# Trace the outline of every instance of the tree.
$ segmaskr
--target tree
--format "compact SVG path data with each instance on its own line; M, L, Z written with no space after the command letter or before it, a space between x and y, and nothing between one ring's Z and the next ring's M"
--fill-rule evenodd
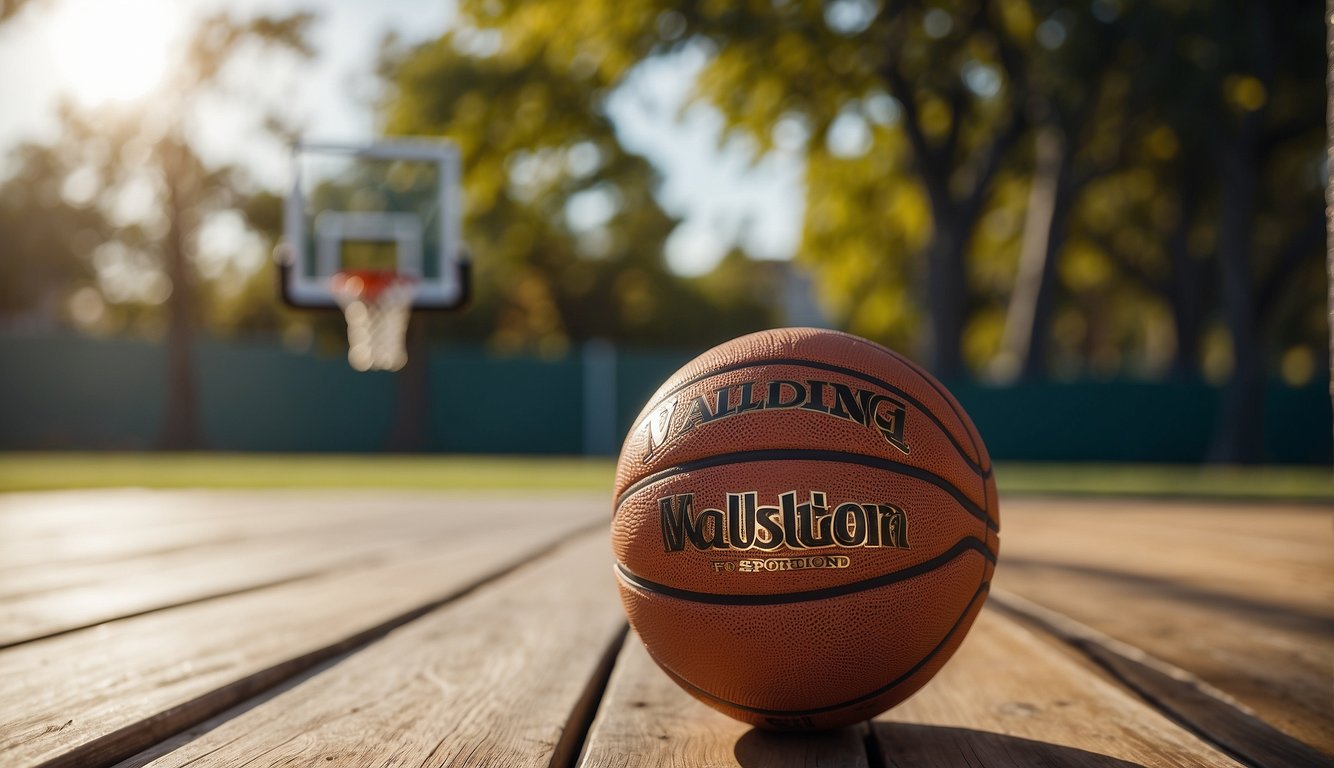
M0 187L0 240L4 252L0 262L0 316L12 323L39 316L50 323L65 315L69 301L79 289L92 286L94 274L90 263L94 249L109 233L112 225L82 194L77 181L73 184L76 200L71 202L65 188L79 168L71 166L74 159L60 148L26 144L13 152L15 171Z
M209 166L195 149L190 122L202 97L220 94L221 74L238 53L256 45L309 57L313 52L306 39L311 14L236 20L224 14L203 19L161 90L141 103L82 109L66 104L61 110L62 136L53 147L26 150L28 162L7 188L30 183L38 190L77 191L73 203L87 226L70 229L94 231L94 246L75 253L81 261L93 255L100 265L98 285L105 293L107 272L131 272L140 295L106 296L111 306L138 301L147 306L166 303L167 399L160 445L165 448L193 448L202 445L192 353L196 327L202 312L194 262L201 225L211 216L241 204L241 172L230 166ZM48 253L30 253L21 270L33 277L46 274L37 266L58 264L63 250L47 246ZM65 250L76 249L89 238L70 238ZM31 222L18 224L31 237L36 231ZM44 191L38 197L49 208L52 196Z
M657 175L644 158L624 152L602 107L607 87L595 70L566 71L551 67L543 58L489 50L477 41L477 30L462 29L408 50L388 41L381 70L390 86L384 105L385 126L390 133L447 136L458 145L464 161L464 226L468 247L474 253L475 304L465 313L440 321L434 329L447 335L488 339L496 350L563 354L572 343L598 338L672 345L684 337L718 341L767 324L763 298L742 293L716 299L667 271L661 249L676 222L659 207L653 195Z
M194 378L193 347L197 312L193 268L195 240L203 215L210 209L235 203L227 177L236 173L232 168L211 169L206 167L188 136L185 125L189 110L197 104L197 99L216 85L226 65L247 45L254 44L282 49L306 57L314 55L306 36L313 16L306 12L283 17L261 17L241 22L221 13L200 22L165 94L169 105L166 133L155 141L151 161L160 181L158 192L168 225L159 245L173 289L168 306L168 397L161 447L178 449L200 447L202 440L198 419L197 384Z
M1024 128L1025 82L1008 30L1014 3L894 3L882 7L867 0L839 0L825 4L800 2L679 4L648 0L632 3L584 2L574 14L555 0L476 2L462 6L474 24L498 31L512 55L540 57L565 69L595 72L607 83L616 83L639 61L687 46L701 46L713 54L700 79L700 94L721 110L732 130L751 136L762 150L770 146L776 126L795 123L808 135L809 193L808 227L822 226L819 182L836 179L841 158L826 152L825 141L838 120L867 123L867 106L891 98L896 116L884 129L901 137L871 144L871 152L885 153L877 165L920 189L932 222L917 250L924 259L924 275L912 278L925 286L919 306L928 316L926 356L935 370L948 378L964 372L960 342L969 308L965 259L971 234L1002 164ZM881 253L879 268L908 274L912 267L894 267L895 255ZM882 217L886 227L894 227L894 211L871 211L866 218ZM831 232L824 242L855 245L851 239ZM915 243L914 231L899 231L896 243ZM826 251L817 257L845 264L851 259ZM871 325L879 318L894 308L871 309ZM851 289L872 299L878 295L859 284ZM858 330L857 310L849 307L852 329ZM912 165L910 177L899 172L906 160Z
M1145 72L1165 76L1171 48L1170 29L1155 24L1153 16L1142 7L1127 8L1124 13L1094 4L1082 8L1040 0L1031 3L1037 27L1026 36L1022 60L1029 88L1026 106L1033 147L1031 181L1015 280L1009 303L998 369L1031 380L1047 376L1050 329L1058 291L1058 259L1066 242L1078 198L1091 183L1123 168L1141 147L1152 125L1145 114L1154 78Z
M1174 98L1161 101L1163 113L1180 135L1204 137L1184 150L1185 162L1211 171L1221 316L1231 347L1232 368L1213 450L1215 458L1226 461L1258 461L1262 456L1264 383L1271 364L1267 358L1266 329L1279 326L1278 314L1293 312L1292 304L1278 299L1294 294L1294 277L1318 264L1321 188L1315 171L1321 159L1323 129L1317 116L1324 95L1318 75L1318 29L1307 18L1318 6L1300 2L1238 2L1235 14L1221 14L1213 7L1195 6L1176 12L1176 24L1193 44L1178 48L1177 76L1163 85Z

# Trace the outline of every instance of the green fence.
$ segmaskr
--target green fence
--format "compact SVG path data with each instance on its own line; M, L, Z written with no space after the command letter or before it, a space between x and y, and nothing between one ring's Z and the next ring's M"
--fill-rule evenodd
M420 448L447 452L568 454L614 452L643 402L666 376L692 356L693 352L619 351L551 360L489 356L480 348L443 346L432 348L427 368L429 398L425 410L405 416L420 421ZM375 452L389 446L398 418L399 388L396 374L354 372L342 358L290 353L273 344L203 342L196 351L201 420L207 448L230 451L306 451ZM997 388L962 382L951 387L980 429L993 457L1001 460L1193 462L1205 459L1214 434L1221 392L1204 384L1090 381ZM124 340L0 335L0 449L152 449L161 431L166 395L165 352L159 345ZM1264 398L1266 459L1283 463L1327 463L1331 461L1331 413L1326 380L1298 389L1272 385Z

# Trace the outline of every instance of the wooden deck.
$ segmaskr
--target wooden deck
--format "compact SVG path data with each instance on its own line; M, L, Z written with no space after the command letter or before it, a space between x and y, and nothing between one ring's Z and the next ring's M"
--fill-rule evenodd
M0 496L0 765L139 766L868 766L1334 766L1334 508L1053 499L1004 499L1001 559L992 598L957 655L921 693L868 725L812 736L771 735L737 724L685 696L654 666L625 624L611 575L605 498L435 494L412 492L235 492L122 490Z

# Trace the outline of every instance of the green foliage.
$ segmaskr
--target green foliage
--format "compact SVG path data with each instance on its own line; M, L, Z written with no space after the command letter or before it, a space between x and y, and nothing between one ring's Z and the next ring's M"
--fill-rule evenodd
M172 323L209 321L217 327L276 326L274 311L260 323L253 303L236 290L236 281L269 282L228 272L210 283L194 264L201 229L215 216L240 209L260 232L276 226L281 214L272 196L247 198L247 183L237 167L208 165L194 149L188 127L200 99L217 92L220 75L239 52L257 47L281 50L300 56L313 55L307 36L313 16L302 13L284 17L237 20L221 13L201 21L163 88L147 103L80 108L66 102L59 111L59 138L47 146L26 145L11 155L11 172L0 188L0 237L5 242L4 289L0 289L0 315L12 320L33 314L90 331L160 334ZM193 299L180 305L180 317L166 313L170 297L184 293Z
M772 323L777 271L733 253L705 279L682 280L664 267L661 249L677 222L657 205L655 169L623 149L602 105L639 63L689 47L706 55L693 97L723 115L727 141L742 136L758 158L777 145L804 157L807 206L798 260L816 275L819 295L837 325L903 349L982 373L1001 356L1024 242L1040 225L1028 216L1041 175L1053 173L1061 206L1053 221L1048 314L1037 326L1050 339L1037 368L1061 376L1177 373L1223 380L1254 352L1240 349L1249 323L1266 349L1260 363L1299 381L1326 338L1321 240L1323 59L1313 5L1292 0L1219 5L1201 0L1072 3L1064 0L580 0L462 0L458 25L438 40L408 48L389 38L378 66L388 90L380 111L389 133L449 136L464 156L466 240L476 259L476 301L468 313L426 320L436 335L488 340L497 350L559 353L584 339L704 344ZM17 173L0 187L0 232L6 242L0 312L10 319L56 307L61 317L95 290L105 306L96 330L162 328L161 290L118 291L107 264L151 287L166 273L166 247L177 233L189 247L210 217L235 210L270 243L280 235L280 199L253 189L236 169L207 167L170 119L66 109L61 140L48 147L27 147L10 159ZM202 23L157 105L175 120L211 90L236 53L258 45L309 57L310 14L240 21L221 14ZM299 322L336 341L342 332L338 317L295 320L277 307L268 271L204 276L193 317L222 332L273 332ZM147 184L155 213L129 221L114 214L119 197ZM1058 166L1040 169L1037 137L1045 131L1062 142ZM22 0L4 0L0 20L24 7Z
M806 216L800 259L815 269L826 305L841 325L890 344L928 354L945 373L954 372L949 345L956 342L972 370L984 370L998 352L1022 236L1034 226L1052 226L1051 308L1036 330L1053 338L1038 366L1066 375L1211 371L1204 339L1219 330L1235 336L1250 312L1216 289L1221 226L1231 217L1246 218L1249 291L1271 348L1315 347L1323 328L1318 254L1322 83L1321 27L1309 2L1241 3L1225 8L1200 0L1072 3L1061 0L751 0L747 1L467 0L461 6L466 23L497 37L500 58L530 63L607 88L617 86L638 63L690 45L709 54L695 96L721 111L731 132L748 135L760 152L797 135L806 160ZM1047 224L1024 220L1035 164L1030 139L1043 127L1056 129L1063 143L1056 218ZM1257 170L1254 210L1225 213L1220 195L1238 150ZM1245 148L1227 139L1254 122Z
M3 245L3 256L0 260L0 316L15 318L53 308L63 315L72 294L92 281L91 257L96 247L104 238L110 226L102 214L88 205L81 197L77 203L68 202L61 186L74 174L68 166L71 159L51 148L26 144L11 155L16 169L12 180L0 187L0 241Z
M817 268L829 307L851 330L915 349L924 313L932 316L931 326L961 322L966 276L959 265L967 238L1018 124L1014 90L1008 86L1007 34L1000 15L976 3L896 4L884 7L866 0L670 4L656 0L629 3L587 2L571 13L557 0L478 0L463 5L472 23L499 31L509 55L539 57L560 67L616 83L639 61L689 44L712 54L699 80L697 95L720 110L730 131L749 135L761 152L771 147L779 132L800 134L806 151L808 207L802 257ZM937 352L951 368L957 338L937 332ZM929 286L933 301L913 300ZM961 77L971 71L979 81L970 86Z
M463 53L462 31L409 50L386 49L382 70L391 78L392 91L384 109L389 133L446 136L457 144L464 158L464 231L474 257L475 303L467 313L433 323L437 331L456 336L487 339L499 351L535 350L547 354L562 354L571 343L599 337L646 344L709 343L769 324L765 298L743 291L713 297L667 271L662 255L663 243L677 223L660 209L652 193L658 177L645 159L624 152L601 106L605 93L595 71L571 72L550 67L544 57L529 57L506 51L486 56Z

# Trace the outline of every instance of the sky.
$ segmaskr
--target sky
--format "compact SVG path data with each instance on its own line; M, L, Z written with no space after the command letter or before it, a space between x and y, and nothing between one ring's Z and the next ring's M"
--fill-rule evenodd
M56 130L55 107L64 97L86 106L141 97L158 82L192 20L225 9L238 16L311 10L320 15L314 37L320 56L308 63L284 59L255 61L233 73L233 96L225 103L205 104L195 124L202 154L209 160L239 163L264 185L280 189L288 176L285 150L261 132L257 110L236 109L239 100L279 106L310 140L365 142L376 137L374 60L382 35L391 30L408 42L431 40L457 21L451 0L33 0L23 12L0 28L0 161L20 141L44 141ZM755 163L742 141L721 142L722 117L704 105L682 109L704 56L689 50L669 60L647 63L633 72L609 102L609 111L625 148L646 156L665 176L659 198L665 209L683 219L666 246L669 265L680 274L707 272L734 242L757 258L786 259L796 250L803 210L802 167L796 154L779 150Z

